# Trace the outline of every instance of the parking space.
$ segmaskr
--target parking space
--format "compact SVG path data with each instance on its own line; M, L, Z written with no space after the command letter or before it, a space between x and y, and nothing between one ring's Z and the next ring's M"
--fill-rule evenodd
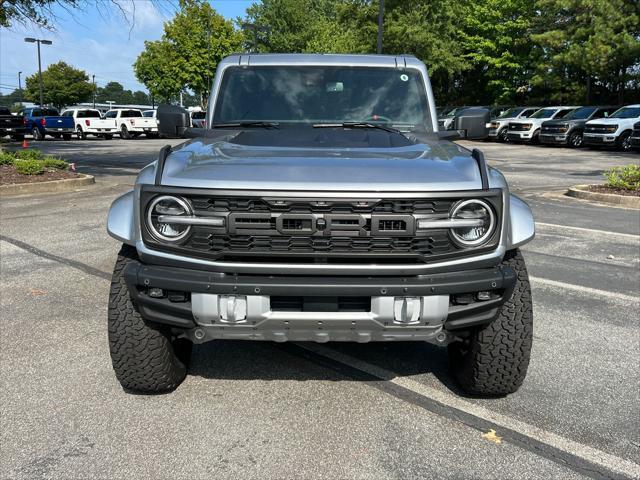
M424 344L284 344L219 341L195 347L189 377L174 393L158 396L124 394L113 375L107 345L106 314L109 279L119 245L105 233L106 214L111 201L130 187L139 168L154 160L161 145L181 142L140 138L133 140L46 141L37 146L76 164L78 171L96 174L97 185L73 193L2 198L0 306L3 312L0 333L0 412L0 470L5 478L458 478L640 478L640 361L639 352L640 218L638 211L589 203L561 195L569 185L599 182L605 168L640 161L640 154L461 141L464 146L482 148L489 162L504 173L513 191L531 203L537 223L537 238L523 249L533 286L535 325L533 354L529 373L521 390L503 399L465 398L448 376L446 350Z

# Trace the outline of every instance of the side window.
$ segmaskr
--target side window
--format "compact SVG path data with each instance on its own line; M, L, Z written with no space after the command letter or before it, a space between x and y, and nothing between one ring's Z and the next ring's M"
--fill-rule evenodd
M117 116L117 111L109 111L105 114L105 118L116 118Z
M564 117L573 110L566 109L568 110L560 110L557 114L555 118L559 119Z
M35 110L32 110L31 116L38 117L42 116L42 111L37 109L33 109Z
M534 109L528 109L524 111L521 116L524 118L527 118L533 114L536 110Z
M62 116L65 117L73 117L73 115L74 111L70 110L62 113ZM79 117L80 117L79 113L78 116Z

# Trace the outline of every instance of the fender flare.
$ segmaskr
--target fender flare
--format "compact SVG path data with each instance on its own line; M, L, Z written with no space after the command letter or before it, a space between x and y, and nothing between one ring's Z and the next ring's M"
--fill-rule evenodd
M135 193L133 189L114 200L109 210L107 224L107 230L108 234L117 240L129 245L135 246L135 220L134 216L135 212Z
M510 194L508 241L508 249L510 250L521 246L531 241L535 236L535 223L532 211L529 205L524 201L515 195Z

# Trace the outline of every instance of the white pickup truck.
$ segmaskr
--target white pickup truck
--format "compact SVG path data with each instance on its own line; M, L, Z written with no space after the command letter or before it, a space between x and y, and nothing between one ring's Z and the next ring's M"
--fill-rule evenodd
M110 120L122 138L127 139L135 138L144 133L149 138L156 138L158 135L158 126L155 118L144 117L142 111L137 109L120 108L109 110L105 115L105 119Z
M75 131L78 139L86 139L88 135L93 135L98 137L102 137L106 139L111 139L117 130L112 121L103 119L100 111L96 109L80 108L71 108L66 110L60 115L64 117L67 116L73 118L75 123Z
M592 120L586 123L583 138L584 145L593 147L610 146L614 146L623 151L630 151L632 147L631 138L635 123L640 119L640 104L636 104L623 107L612 114L607 118L600 118L596 120Z

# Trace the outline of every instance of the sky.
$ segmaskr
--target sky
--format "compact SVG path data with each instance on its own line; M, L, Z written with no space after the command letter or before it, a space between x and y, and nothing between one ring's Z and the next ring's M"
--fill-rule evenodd
M18 87L18 72L22 70L22 88L25 77L38 72L36 44L24 42L25 36L51 40L53 45L41 45L42 66L43 70L50 64L62 60L77 68L84 70L90 77L94 75L98 86L103 86L110 81L120 82L126 89L147 91L135 78L132 65L143 48L145 40L157 40L162 36L164 22L171 19L176 9L176 0L160 0L157 7L147 0L119 0L127 11L127 16L135 20L129 23L113 8L103 8L96 10L95 6L81 10L66 11L60 8L56 9L55 32L17 25L9 29L0 28L0 92L6 95ZM257 0L208 0L221 15L231 19L244 16L246 8Z

